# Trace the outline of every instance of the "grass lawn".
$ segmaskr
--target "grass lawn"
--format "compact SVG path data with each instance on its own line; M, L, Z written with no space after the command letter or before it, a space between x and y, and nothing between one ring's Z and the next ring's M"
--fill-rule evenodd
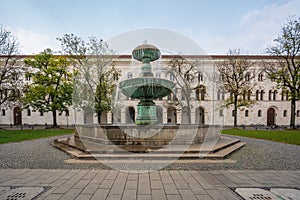
M286 143L300 145L300 130L250 130L232 129L226 129L228 130L223 130L222 133L225 134L240 136L254 138L261 139L265 139L273 141Z
M45 129L43 130L0 130L0 144L15 142L20 142L26 140L32 140L42 138L55 136L69 134L74 133L74 130L70 129Z

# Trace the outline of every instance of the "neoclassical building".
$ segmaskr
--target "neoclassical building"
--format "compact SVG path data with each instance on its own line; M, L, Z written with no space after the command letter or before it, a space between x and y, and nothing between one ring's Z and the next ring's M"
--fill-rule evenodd
M288 99L288 91L276 88L276 82L271 82L261 68L265 67L262 62L276 60L273 56L243 56L254 62L255 68L255 76L254 80L256 83L253 89L248 91L243 98L254 101L250 106L239 109L237 115L239 125L289 125L290 115L290 102ZM222 106L224 102L230 95L221 91L216 83L216 79L214 76L217 72L216 63L228 59L228 56L224 55L198 56L183 56L188 60L199 60L199 69L195 79L202 88L194 91L190 94L191 98L190 106L191 124L205 124L209 125L222 124L228 126L233 125L233 107L226 108ZM171 95L155 101L157 108L157 117L160 124L185 124L189 123L187 119L187 104L181 92L180 88L177 87ZM0 116L0 125L43 125L52 123L52 113L41 113L32 109L22 109L22 105L15 104L10 106L2 105ZM113 123L126 124L134 123L137 113L137 100L127 98L121 95L114 97L113 103L121 103L118 109L101 115L101 124L111 124ZM86 123L99 123L96 114L79 108L70 107L67 111L58 114L57 119L58 125L70 125ZM114 64L121 72L121 80L128 79L138 76L135 66L140 66L138 62L133 60L130 55L115 56ZM162 70L174 56L166 55L152 64L154 76L175 81L175 78ZM296 124L300 126L300 107L297 102L296 115ZM24 74L18 75L26 83L30 83L31 79ZM175 97L182 103L174 105L173 101ZM6 95L4 90L1 90L1 98Z

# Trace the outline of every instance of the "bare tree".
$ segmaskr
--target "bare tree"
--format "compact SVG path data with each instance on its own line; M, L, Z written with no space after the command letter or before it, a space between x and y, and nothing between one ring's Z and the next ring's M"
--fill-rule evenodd
M21 91L22 79L22 66L17 66L18 57L19 51L19 45L18 41L15 36L13 36L11 32L0 26L0 107L3 105L7 105L18 100L20 96Z
M221 79L223 82L222 86L225 92L230 93L230 97L225 100L225 107L230 107L228 106L233 105L234 127L238 126L237 125L237 112L238 108L245 106L249 106L250 104L255 103L250 99L254 85L255 72L253 66L254 63L246 57L241 55L241 49L232 49L234 50L229 50L227 59L216 63L216 67L220 73Z
M193 98L192 94L194 94L196 90L201 90L199 91L206 92L203 90L205 90L200 83L199 76L200 76L198 68L198 61L190 61L180 56L176 57L172 58L169 62L166 69L166 74L171 76L171 80L172 78L176 84L176 89L177 87L180 91L181 95L181 100L178 100L178 98L177 93L175 96L173 100L169 102L169 104L176 105L182 108L184 107L188 109L184 110L187 112L188 122L190 125L191 121L191 102L196 99L200 102L201 98Z
M291 110L290 125L291 128L296 128L295 120L296 110L296 101L300 99L300 36L300 17L298 20L291 17L287 21L284 27L282 28L281 33L276 39L274 39L275 45L266 49L268 54L276 56L277 60L274 62L265 63L266 65L265 70L269 78L276 81L278 87L284 90L289 90L289 99L291 103L290 110Z

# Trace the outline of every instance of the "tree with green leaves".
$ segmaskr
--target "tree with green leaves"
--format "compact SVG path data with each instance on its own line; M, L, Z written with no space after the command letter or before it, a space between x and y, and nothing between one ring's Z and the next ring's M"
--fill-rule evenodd
M290 121L290 127L294 129L296 126L295 122L296 112L296 103L300 98L300 18L296 19L293 17L289 17L284 27L282 27L281 34L274 40L275 44L267 49L267 53L276 57L277 58L275 62L271 62L265 63L266 65L265 70L269 78L276 81L278 87L284 90L289 90L289 99L291 103L290 108L291 112Z
M113 60L113 52L103 40L95 37L90 37L88 43L81 38L72 34L66 34L61 38L57 38L61 43L64 54L68 55L73 66L78 70L78 74L76 78L76 83L75 85L76 91L85 91L84 95L74 92L74 102L76 107L79 107L85 110L93 110L97 115L99 124L101 121L101 115L111 110L111 102L112 94L117 82L118 78L120 75L120 70L115 68Z
M19 57L17 56L19 53L19 44L17 38L9 31L2 27L0 27L0 108L3 105L7 106L11 103L13 104L18 101L21 94L23 83L22 76L21 76L24 71L23 65L18 64Z
M53 126L57 128L57 112L62 112L67 110L72 104L73 82L74 76L76 72L71 68L70 64L67 59L63 56L55 56L51 50L52 49L47 49L40 53L36 55L32 58L27 58L23 61L27 67L32 78L32 83L31 83L25 87L24 105L27 107L31 106L32 108L41 112L52 112L53 122Z
M239 49L232 49L234 50L229 50L228 54L228 58L225 60L217 62L216 66L219 72L222 83L219 89L223 90L231 95L225 100L225 104L224 106L228 108L229 106L233 105L234 128L237 126L237 113L238 109L252 104L255 102L251 98L252 94L252 90L255 85L255 76L254 63L249 59L241 54L242 51Z

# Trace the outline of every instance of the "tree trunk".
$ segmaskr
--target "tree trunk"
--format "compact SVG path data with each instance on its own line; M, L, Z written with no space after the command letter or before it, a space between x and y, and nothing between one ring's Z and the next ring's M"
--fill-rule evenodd
M188 124L191 124L191 113L190 102L188 98L187 100L187 105L188 111L187 109L188 114L187 112L188 118Z
M233 112L234 116L234 128L238 127L237 126L237 110L238 96L236 95L234 95L234 112L233 110L234 114Z
M293 99L291 101L291 111L290 124L290 128L294 129L296 128L295 124L295 120L296 106L296 101L297 100Z
M57 127L57 120L56 109L55 109L53 110L52 110L53 124L54 127Z
M98 111L97 114L98 124L101 124L101 111Z

